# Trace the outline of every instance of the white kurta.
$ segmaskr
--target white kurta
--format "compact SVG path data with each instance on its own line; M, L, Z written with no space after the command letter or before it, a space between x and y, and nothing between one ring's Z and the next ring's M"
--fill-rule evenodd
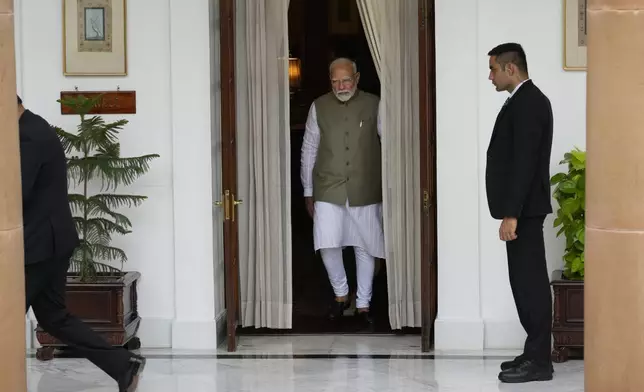
M337 205L325 202L315 202L314 227L314 246L316 251L325 248L360 247L373 257L385 258L384 234L382 220L382 204L380 203L364 206L349 207L348 200L344 206ZM320 138L320 130L318 125L315 104L312 104L307 119L303 143L301 161L301 179L304 190L304 196L309 197L313 195L313 169L315 164ZM379 135L381 135L380 116L378 116L377 126Z

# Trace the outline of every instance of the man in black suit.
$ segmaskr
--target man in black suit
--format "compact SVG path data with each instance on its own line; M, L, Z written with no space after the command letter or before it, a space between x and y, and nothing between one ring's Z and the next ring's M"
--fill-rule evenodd
M487 153L486 186L489 208L493 218L501 221L499 236L506 244L510 284L520 321L527 334L523 353L514 360L502 363L499 379L504 382L521 382L551 380L553 376L552 363L550 357L551 344L552 302L545 253L543 226L546 215L552 212L549 169L553 134L553 116L550 101L529 78L525 52L519 44L507 43L496 47L489 52L490 79L498 91L506 91L511 94L498 114Z
M25 264L26 310L32 307L39 324L44 330L76 350L80 355L87 358L113 378L118 384L120 392L135 392L139 376L145 364L145 359L122 348L112 346L80 320L69 314L65 302L66 274L68 270L71 256L79 241L68 200L66 162L65 153L55 131L43 118L24 108L22 101L18 96L19 133L21 166Z

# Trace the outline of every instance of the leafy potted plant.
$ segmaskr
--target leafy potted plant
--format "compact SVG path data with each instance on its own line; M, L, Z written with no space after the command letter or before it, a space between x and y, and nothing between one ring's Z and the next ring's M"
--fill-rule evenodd
M152 154L135 157L121 157L118 134L129 121L123 120L108 123L100 116L88 115L101 99L100 95L90 98L80 96L57 100L80 116L80 123L75 134L54 126L67 155L68 180L75 191L70 191L69 200L80 239L80 244L75 250L71 259L66 293L68 307L71 313L81 318L114 345L123 345L131 349L140 348L140 342L136 335L140 322L137 310L137 283L140 277L138 272L123 272L122 268L127 259L127 253L111 244L113 234L125 235L131 232L132 222L118 209L139 206L147 197L116 192L120 186L128 186L149 170L150 161L160 156ZM38 359L52 359L54 348L65 345L37 327L37 338L42 347L38 351ZM96 184L101 184L100 191L92 192ZM120 268L113 265L119 263Z
M559 206L554 224L559 230L557 236L565 235L566 241L564 256L564 269L555 271L551 283L554 293L554 303L553 336L555 341L552 356L554 362L563 362L568 359L571 348L576 349L583 349L584 305L584 289L585 211L585 184L586 152L576 148L564 155L564 159L559 163L568 165L568 171L559 173L551 177L551 185L556 186L553 195Z

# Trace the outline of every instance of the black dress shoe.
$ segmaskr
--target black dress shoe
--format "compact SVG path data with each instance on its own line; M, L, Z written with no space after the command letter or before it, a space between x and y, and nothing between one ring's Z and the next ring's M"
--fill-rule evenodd
M373 332L374 330L374 321L369 311L361 311L363 312L356 311L356 316L359 318L362 329L366 332Z
M520 364L526 360L526 357L522 354L510 361L506 361L501 363L501 370L503 371L514 368L518 367ZM550 363L550 368L552 373L553 372L554 374L554 369L552 363Z
M501 363L501 370L503 371L519 366L525 359L525 357L521 354L510 361L506 361Z
M119 392L135 392L138 386L140 376L144 369L146 363L146 359L141 356L133 354L130 358L128 369L126 371L117 381L118 382Z
M343 317L344 311L350 307L350 302L348 301L341 302L337 301L334 301L329 312L329 318L333 320L339 319Z
M530 360L525 360L516 367L508 369L499 373L498 377L501 382L508 383L522 383L536 381L548 381L553 379L553 373L547 365L540 365Z

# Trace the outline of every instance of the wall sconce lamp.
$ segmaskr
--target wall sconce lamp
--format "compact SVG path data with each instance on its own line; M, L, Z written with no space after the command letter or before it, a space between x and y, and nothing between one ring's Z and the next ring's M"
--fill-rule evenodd
M289 60L288 75L289 73L289 85L291 89L299 89L301 85L301 59L294 57L290 57Z

